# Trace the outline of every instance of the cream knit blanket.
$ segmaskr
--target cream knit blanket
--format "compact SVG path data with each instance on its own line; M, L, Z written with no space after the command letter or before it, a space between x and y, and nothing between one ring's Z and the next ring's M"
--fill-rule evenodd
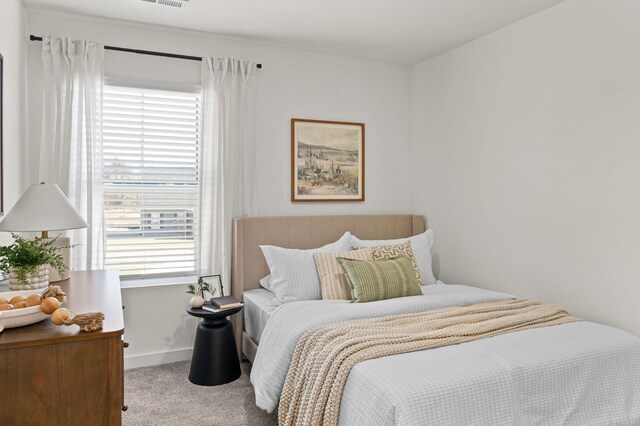
M460 343L525 329L562 324L580 320L569 315L561 306L520 299L507 299L458 307L450 307L422 312L338 323L317 327L304 334L297 344L280 399L278 416L280 425L337 425L343 389L351 368L359 362L391 355Z

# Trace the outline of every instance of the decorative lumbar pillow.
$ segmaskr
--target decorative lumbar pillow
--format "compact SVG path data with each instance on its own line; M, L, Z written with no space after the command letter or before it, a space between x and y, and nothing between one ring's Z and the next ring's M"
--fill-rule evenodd
M362 240L352 235L353 242L356 248L379 246L384 245L397 245L409 241L411 243L414 254L421 276L423 284L435 284L436 280L433 274L432 268L431 249L433 245L434 239L433 231L430 229L421 234L407 238L392 240Z
M270 290L276 295L270 303L273 306L278 306L284 303L303 300L318 300L322 298L321 289L313 255L318 252L340 252L349 250L353 243L351 234L347 232L337 241L319 248L306 250L292 249L266 245L260 246L270 271L270 278L269 282Z
M411 261L417 280L421 285L424 284L421 275L420 271L413 252L411 242L407 241L405 243L394 245L387 245L372 247L371 250L372 260L377 261L390 259L401 256L407 256ZM360 259L364 261L368 259Z
M351 288L342 268L338 264L337 259L338 257L356 260L360 260L369 261L373 260L372 255L372 251L369 247L345 252L333 253L315 253L314 257L318 274L320 279L323 299L337 299L352 300Z
M336 258L339 264L343 270L352 290L353 302L361 303L400 297L421 295L420 285L417 281L411 260L406 255L388 260L378 261L368 261L352 260L344 258Z

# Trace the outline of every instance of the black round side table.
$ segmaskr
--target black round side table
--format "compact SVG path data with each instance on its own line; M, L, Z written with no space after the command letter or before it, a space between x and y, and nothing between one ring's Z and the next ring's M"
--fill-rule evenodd
M188 306L186 311L194 317L203 318L197 328L189 376L190 382L199 385L210 386L219 385L231 382L239 378L241 374L240 365L238 357L233 326L227 317L240 311L242 307L233 308L216 313L199 308Z

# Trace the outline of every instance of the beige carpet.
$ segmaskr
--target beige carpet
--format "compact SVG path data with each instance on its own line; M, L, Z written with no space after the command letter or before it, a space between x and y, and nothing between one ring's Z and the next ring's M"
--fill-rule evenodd
M128 409L123 415L123 425L135 426L158 425L192 425L196 426L249 425L277 425L277 415L269 414L255 406L255 396L248 376L249 364L244 362L242 376L234 382L218 386L197 386L188 381L190 362L180 362L171 364L127 370L125 374L125 399Z

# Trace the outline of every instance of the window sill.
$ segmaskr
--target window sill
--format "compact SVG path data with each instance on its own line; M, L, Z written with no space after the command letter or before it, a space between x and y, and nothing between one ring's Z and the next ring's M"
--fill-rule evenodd
M182 277L152 278L129 279L131 280L121 279L120 288L123 289L131 289L149 287L158 287L180 285L192 284L197 282L197 276L186 276ZM10 291L8 286L10 282L7 280L0 280L0 292L6 292Z
M125 279L121 279L121 283L120 285L121 289L129 289L149 287L157 287L179 285L185 285L190 283L194 283L198 280L196 276L184 276L180 277L149 278Z

